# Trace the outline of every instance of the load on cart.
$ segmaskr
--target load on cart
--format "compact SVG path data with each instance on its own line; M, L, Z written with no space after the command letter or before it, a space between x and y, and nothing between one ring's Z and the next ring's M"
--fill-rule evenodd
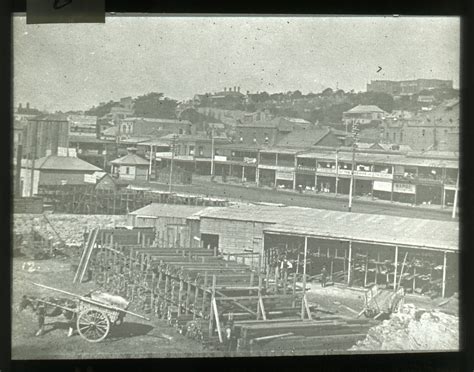
M44 334L44 321L46 317L56 317L62 315L67 319L70 325L69 334L70 337L74 326L81 337L90 342L99 342L105 339L113 326L118 326L122 324L127 314L149 321L150 319L127 310L130 303L122 297L99 291L93 291L83 296L51 287L36 283L32 283L36 286L67 295L67 298L49 297L42 298L31 296L23 296L20 305L20 311L30 306L38 317L39 330L36 333L37 336Z

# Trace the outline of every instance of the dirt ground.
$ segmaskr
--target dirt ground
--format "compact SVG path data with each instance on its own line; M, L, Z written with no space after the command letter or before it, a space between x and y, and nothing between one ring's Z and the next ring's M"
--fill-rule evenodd
M96 287L91 283L84 283L77 285L72 283L73 276L68 259L59 260L57 259L34 261L37 271L29 272L23 268L23 264L28 261L22 259L13 259L12 324L12 359L57 359L130 358L146 358L206 356L210 353L203 349L199 343L190 340L176 333L165 321L153 320L151 322L127 315L124 324L113 329L107 338L99 343L90 343L81 338L76 332L72 337L67 338L67 325L64 317L52 318L46 318L46 334L39 337L34 336L37 329L37 320L31 310L27 309L22 312L18 311L19 302L23 294L41 296L53 295L48 290L36 287L30 282L35 282L83 295Z
M21 298L24 294L40 296L54 295L47 290L36 287L31 282L35 282L72 292L78 294L85 294L96 288L93 282L72 284L73 275L69 258L34 261L34 268L29 270L24 264L30 261L23 258L14 258L13 263L12 321L12 359L83 359L189 357L223 356L221 353L204 349L199 343L180 335L164 321L156 320L148 321L127 315L124 324L112 329L108 337L100 343L89 343L76 334L67 339L67 325L63 317L46 319L46 334L39 337L34 336L37 329L37 319L29 309L19 312L18 307ZM319 283L308 283L308 303L325 311L329 311L341 316L353 318L361 311L364 305L364 290L333 285L322 288ZM457 298L444 304L445 300L433 300L419 296L406 297L405 302L417 307L430 310L437 309L451 315L458 315L458 307ZM361 350L370 350L368 347ZM379 345L373 342L369 344Z

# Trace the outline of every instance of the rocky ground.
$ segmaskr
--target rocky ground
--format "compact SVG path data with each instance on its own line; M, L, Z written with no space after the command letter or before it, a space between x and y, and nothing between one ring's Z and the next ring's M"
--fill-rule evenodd
M53 243L63 243L67 245L81 245L83 242L83 234L86 228L89 232L93 228L97 227L106 228L112 228L116 226L121 226L126 225L127 217L120 215L87 215L65 214L54 214L50 213L45 215L39 214L14 214L13 223L13 234L26 234L30 233L32 228L38 231L44 238L53 240Z
M352 351L457 351L459 348L459 317L436 310L427 310L418 308L412 304L405 304L399 313L392 315L390 319L384 321L379 325L370 330L366 338L350 349Z

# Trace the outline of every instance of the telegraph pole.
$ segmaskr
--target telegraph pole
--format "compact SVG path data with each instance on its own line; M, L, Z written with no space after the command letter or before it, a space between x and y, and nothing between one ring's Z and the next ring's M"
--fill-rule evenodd
M172 179L173 167L174 159L175 147L176 135L173 135L172 139L171 156L170 168L169 185L169 193L173 192L172 191Z
M31 159L31 168L30 187L30 197L33 197L34 187L34 173L35 165L36 153L37 151L36 146L38 141L37 137L38 131L38 122L36 121L34 125L35 129L34 134L35 132L34 136L31 136L31 137L33 148L32 152L30 147Z
M211 179L213 179L214 175L214 125L212 126L211 137Z
M339 149L337 147L336 150L336 172L335 189L335 195L337 198L338 188L339 175L338 170L339 166L338 157L338 153Z
M352 206L353 193L354 183L354 178L355 158L355 154L357 146L358 134L359 130L357 122L353 122L352 129L353 138L352 151L352 159L351 174L350 185L349 196L349 200L348 211L351 212Z

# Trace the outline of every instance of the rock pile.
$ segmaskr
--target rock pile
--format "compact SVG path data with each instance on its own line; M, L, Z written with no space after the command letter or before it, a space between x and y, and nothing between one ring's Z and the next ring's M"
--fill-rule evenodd
M53 244L60 244L62 240L66 245L71 246L81 245L84 239L83 234L85 230L89 231L95 227L108 228L113 228L116 226L122 226L127 224L127 217L122 215L87 215L65 214L47 214L46 216L35 214L14 214L13 223L13 234L30 234L33 229L42 235L45 239L52 239Z
M350 350L360 351L375 350L395 351L402 350L423 350L427 351L448 350L459 350L459 318L439 311L418 309L412 304L404 304L399 313L392 314L391 318L379 325L370 329L366 338L355 345Z

